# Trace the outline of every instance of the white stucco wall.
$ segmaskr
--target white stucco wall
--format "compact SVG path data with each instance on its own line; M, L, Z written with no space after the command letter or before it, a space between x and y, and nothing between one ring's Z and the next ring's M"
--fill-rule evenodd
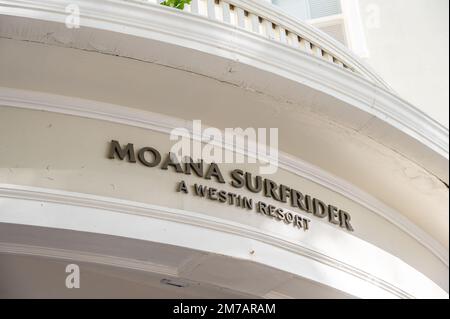
M430 1L420 0L341 0L344 7L352 7L359 4L361 19L354 16L353 11L345 13L346 22L358 23L346 32L348 37L357 39L359 43L352 43L350 47L367 62L400 96L448 128L449 108L449 71L449 44L448 40L449 2L445 0L434 0ZM304 20L306 15L306 9L304 1L286 0L272 0L272 3L294 17ZM355 38L355 33L361 30L364 36Z
M449 64L448 60L449 52L449 33L448 29L449 13L449 2L445 0L434 0L430 1L418 0L359 0L360 10L369 53L369 57L366 60L374 69L399 95L448 128L449 108Z

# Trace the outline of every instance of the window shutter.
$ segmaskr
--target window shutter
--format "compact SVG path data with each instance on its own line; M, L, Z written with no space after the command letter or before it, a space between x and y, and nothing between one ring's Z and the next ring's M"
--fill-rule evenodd
M319 18L332 15L339 14L341 13L341 9L340 0L308 0L310 11L310 18L313 19Z

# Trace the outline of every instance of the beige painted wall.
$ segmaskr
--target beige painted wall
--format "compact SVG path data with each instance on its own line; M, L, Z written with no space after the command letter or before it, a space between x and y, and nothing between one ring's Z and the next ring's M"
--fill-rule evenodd
M290 241L308 242L315 249L321 250L339 259L352 263L352 257L359 252L349 251L346 244L354 235L396 256L427 275L438 284L448 290L448 271L445 265L419 243L378 215L334 192L298 176L281 169L270 178L303 191L344 209L351 213L355 231L350 234L326 221L303 213L304 216L311 219L311 230L306 232L270 219L255 212L195 197L191 194L181 194L176 192L177 181L184 180L191 185L196 182L249 196L255 200L261 200L289 210L289 205L285 205L257 194L250 193L244 189L238 191L229 185L229 172L237 167L257 174L257 169L254 164L220 164L221 169L228 183L221 184L194 176L177 173L170 168L167 172L158 167L149 168L142 165L107 158L108 142L114 138L124 143L133 142L137 148L145 146L155 147L163 153L169 150L171 143L167 135L144 129L101 121L53 113L5 107L0 107L0 183L50 188L110 197L194 211L259 228L268 233L281 236ZM373 265L377 265L378 260L373 260Z

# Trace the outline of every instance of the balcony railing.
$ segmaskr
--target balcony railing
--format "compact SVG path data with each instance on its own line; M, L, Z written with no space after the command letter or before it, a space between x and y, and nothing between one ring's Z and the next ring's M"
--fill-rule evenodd
M285 14L274 6L259 1L251 0L192 0L190 5L186 5L183 11L198 15L230 25L278 42L283 45L286 45L327 62L343 70L355 73L375 83L379 86L389 89L386 83L364 64L345 47L340 43L319 30ZM157 5L164 0L127 0L142 3L147 3L151 5Z

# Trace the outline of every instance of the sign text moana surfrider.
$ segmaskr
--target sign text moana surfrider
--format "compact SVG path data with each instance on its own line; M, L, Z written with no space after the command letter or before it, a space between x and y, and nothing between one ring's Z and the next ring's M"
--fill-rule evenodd
M287 203L293 208L319 218L326 218L328 222L349 231L353 231L350 214L334 205L326 204L319 199L282 184L279 184L272 180L237 169L230 171L230 179L229 184L233 187L239 189L244 188L253 193L261 193L265 196L281 203ZM168 170L169 166L176 172L188 175L194 174L207 180L214 180L219 183L223 184L227 183L217 163L205 163L201 160L195 162L189 158L179 162L174 154L168 153L163 158L157 149L150 147L143 147L136 152L132 143L121 146L118 141L112 140L110 144L108 158L113 159L126 160L131 163L139 162L147 167L159 167L164 170ZM265 203L261 201L254 203L252 199L242 195L198 184L193 184L194 195L227 204L249 209L255 207L258 212L285 222L306 231L309 227L309 219L283 209ZM181 181L176 189L180 192L189 193L188 188L185 182Z

